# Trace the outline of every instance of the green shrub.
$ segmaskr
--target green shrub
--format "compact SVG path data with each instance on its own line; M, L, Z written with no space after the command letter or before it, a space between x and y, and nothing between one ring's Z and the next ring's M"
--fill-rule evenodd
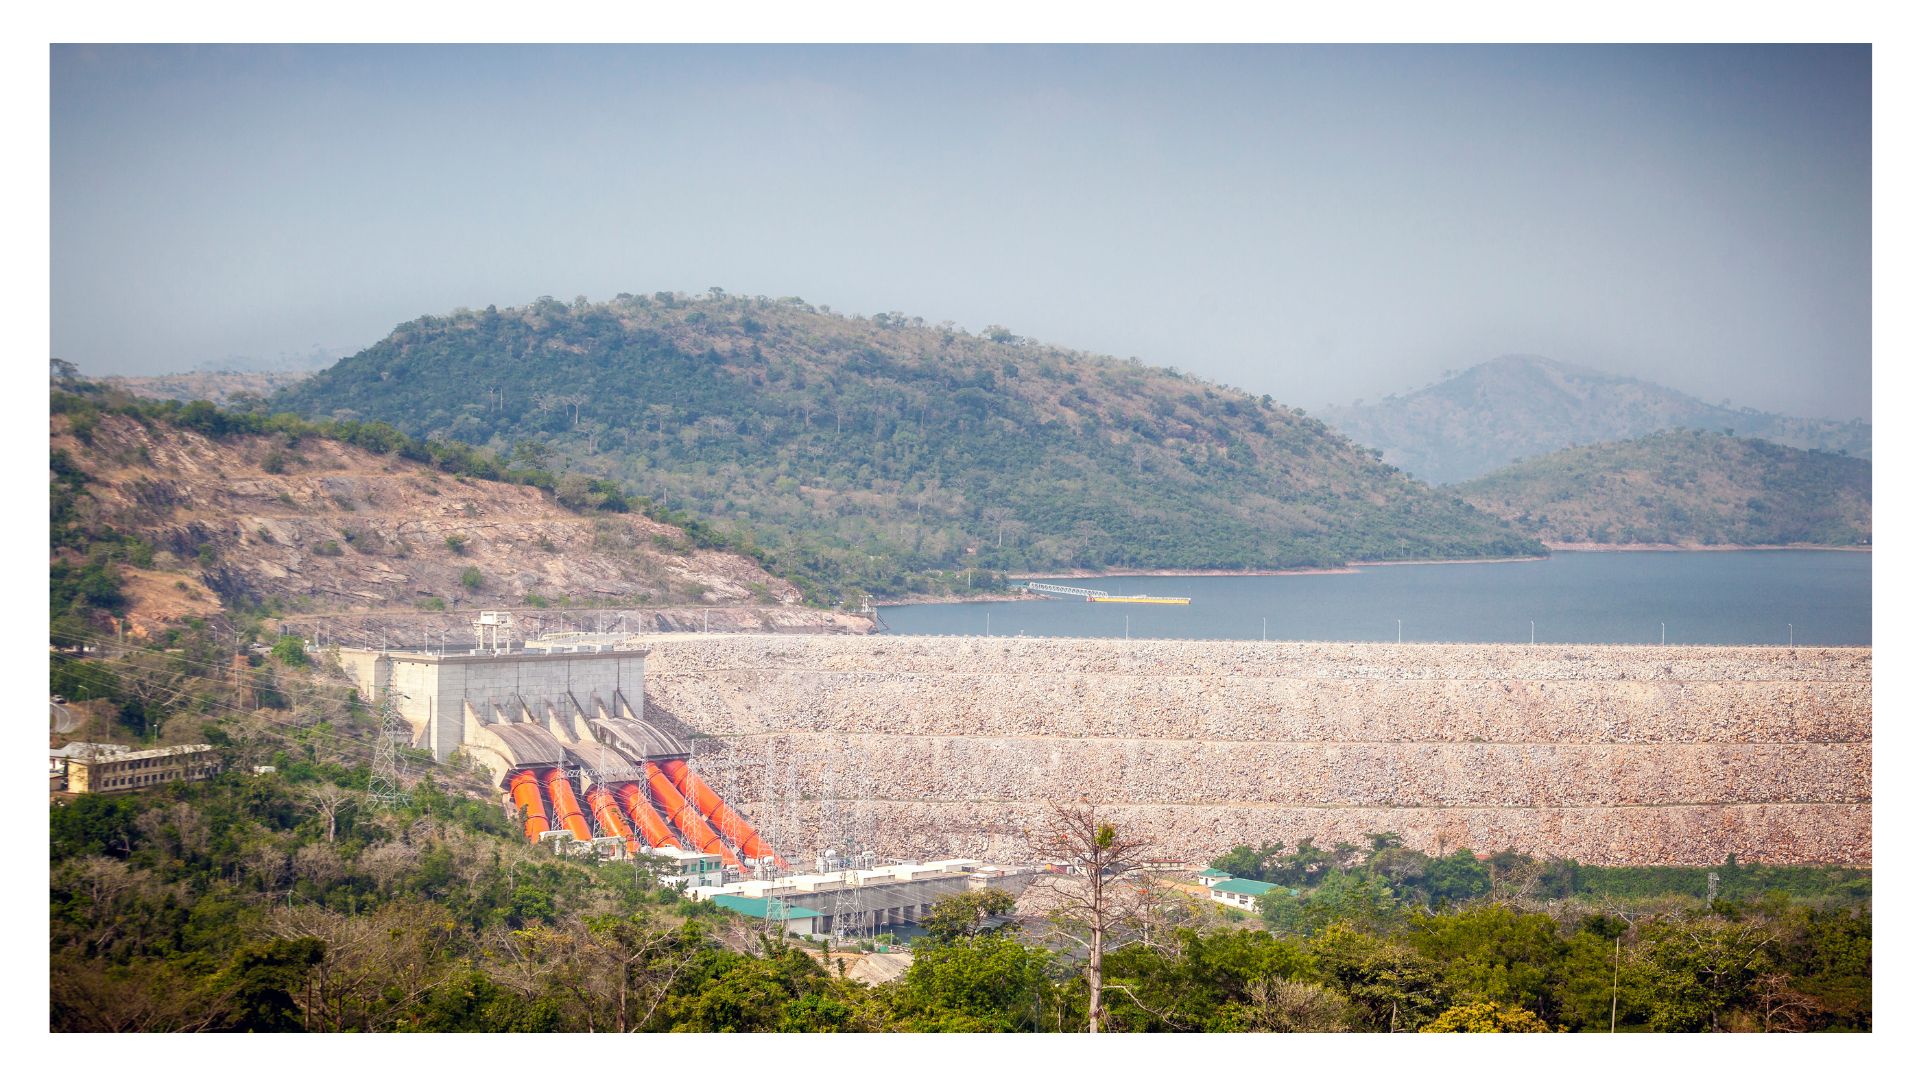
M302 639L293 635L282 635L271 648L272 656L288 666L303 667L310 662Z

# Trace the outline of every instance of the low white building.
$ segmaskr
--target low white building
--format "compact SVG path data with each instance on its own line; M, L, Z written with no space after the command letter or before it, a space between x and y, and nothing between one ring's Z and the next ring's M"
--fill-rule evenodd
M1280 887L1271 883L1241 878L1226 877L1207 883L1210 900L1247 911L1257 911L1259 897Z
M662 881L691 889L705 887L717 887L725 884L727 870L720 856L704 852L688 851L675 846L646 849L654 856L671 860L675 866L661 875Z
M864 869L849 868L822 873L788 875L772 878L748 878L715 887L696 887L691 891L696 898L713 900L735 910L743 910L727 896L740 901L777 901L814 910L819 921L813 933L875 933L893 926L918 923L940 898L982 887L1018 887L1011 875L978 876L984 865L976 859L951 859L930 862L883 865ZM765 906L750 905L765 918ZM836 919L846 921L836 927Z

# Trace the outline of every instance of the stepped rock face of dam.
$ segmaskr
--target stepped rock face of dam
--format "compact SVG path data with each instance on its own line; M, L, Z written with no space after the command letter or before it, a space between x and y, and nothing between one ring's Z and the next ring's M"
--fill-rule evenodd
M1089 800L1110 808L1117 824L1155 835L1166 858L1207 859L1235 845L1312 838L1323 845L1391 830L1426 851L1507 849L1605 864L1710 864L1734 855L1743 861L1868 865L1871 861L1871 649L1825 648L1275 643L953 637L808 637L745 635L651 635L645 670L646 714L695 733L695 765L782 849L802 857L849 840L889 855L1020 858L1048 800Z

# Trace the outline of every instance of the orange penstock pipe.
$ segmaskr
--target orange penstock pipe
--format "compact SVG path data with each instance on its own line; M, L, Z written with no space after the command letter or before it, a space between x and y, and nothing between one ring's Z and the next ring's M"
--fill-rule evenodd
M716 829L750 858L757 859L772 856L778 866L785 868L786 864L741 815L728 806L682 759L671 759L662 763L661 768L680 790L712 824Z
M588 806L595 818L608 833L617 836L625 842L629 853L636 853L639 845L630 827L621 815L612 795L599 785L587 789L586 796Z
M653 848L678 846L666 822L647 800L638 783L630 781L620 784L615 790L620 804L639 829L647 844Z
M509 782L511 794L516 804L524 813L524 829L529 841L537 842L541 833L547 831L549 823L534 774L527 769L514 773Z
M576 838L584 841L591 839L591 831L574 795L571 785L562 770L556 768L548 770L545 778L547 791L560 826L571 832Z
M644 769L650 791L666 813L666 817L697 850L721 856L726 862L736 867L745 868L653 761L644 762Z

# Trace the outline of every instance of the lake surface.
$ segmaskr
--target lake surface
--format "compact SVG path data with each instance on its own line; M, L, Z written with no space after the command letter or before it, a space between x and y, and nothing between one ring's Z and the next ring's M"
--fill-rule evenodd
M1527 642L1531 631L1538 642L1658 644L1664 624L1668 644L1787 644L1789 639L1807 645L1870 645L1872 554L1867 552L1755 551L1559 553L1546 560L1360 567L1353 573L1270 576L1117 576L1088 579L1034 579L1113 593L1189 596L1188 606L1097 604L1076 600L918 604L882 607L880 616L891 633L1259 640L1264 635L1274 640L1373 641L1404 641Z

